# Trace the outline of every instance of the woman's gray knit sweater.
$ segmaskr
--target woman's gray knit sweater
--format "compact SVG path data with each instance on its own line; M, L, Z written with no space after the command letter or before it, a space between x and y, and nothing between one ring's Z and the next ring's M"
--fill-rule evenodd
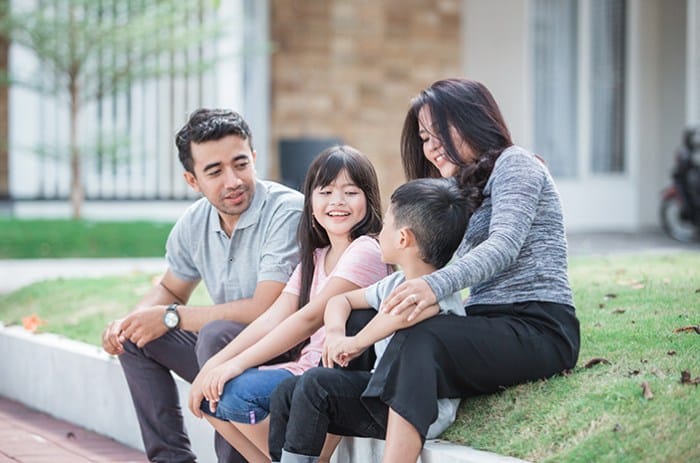
M530 153L518 146L511 146L500 155L484 188L484 201L471 217L466 233L452 263L444 268L424 277L439 300L451 293L469 287L470 295L466 305L485 304L504 304L528 301L543 301L574 305L567 273L567 244L559 195L548 169Z

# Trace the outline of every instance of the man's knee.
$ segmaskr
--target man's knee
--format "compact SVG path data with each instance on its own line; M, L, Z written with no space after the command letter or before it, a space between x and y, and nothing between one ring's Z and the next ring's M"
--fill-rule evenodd
M122 365L127 364L127 365L133 362L147 357L146 353L143 348L140 348L134 343L128 339L127 339L122 342L124 352L117 357Z
M207 324L199 331L197 341L195 348L197 358L200 368L210 358L222 349L242 331L245 326L239 323L227 320L217 320Z

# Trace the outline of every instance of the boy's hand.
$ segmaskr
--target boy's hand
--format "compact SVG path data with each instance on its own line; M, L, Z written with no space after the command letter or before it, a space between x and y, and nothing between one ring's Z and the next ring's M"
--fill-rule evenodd
M339 336L335 336L331 339L326 338L326 344L324 345L323 360L324 367L332 368L334 363L344 367L348 366L349 361L358 356L364 351L364 347L360 346L355 337Z

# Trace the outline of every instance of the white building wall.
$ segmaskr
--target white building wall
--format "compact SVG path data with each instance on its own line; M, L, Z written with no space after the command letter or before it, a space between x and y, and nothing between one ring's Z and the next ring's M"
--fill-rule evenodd
M511 132L514 142L524 146L530 146L532 140L531 113L531 87L529 67L528 28L527 0L464 0L463 13L463 55L462 60L465 71L465 77L479 81L486 85L493 94L501 109Z
M687 125L700 126L700 0L687 0L687 48L686 53L688 65L686 75L687 94L686 119Z
M700 24L700 0L688 0L688 25L686 29L686 1L632 0L627 1L626 126L625 171L619 174L591 174L589 152L590 124L590 75L589 55L590 29L588 24L590 0L580 0L579 5L580 29L579 44L579 144L570 148L578 154L578 176L572 179L556 178L562 197L568 231L609 230L631 231L658 226L658 212L661 189L669 182L673 148L679 145L684 119L700 121L700 34L693 25ZM491 89L503 111L516 143L533 149L533 95L529 14L531 3L527 0L463 0L463 66L467 77L481 81ZM690 45L686 54L686 31ZM686 60L691 63L686 77Z

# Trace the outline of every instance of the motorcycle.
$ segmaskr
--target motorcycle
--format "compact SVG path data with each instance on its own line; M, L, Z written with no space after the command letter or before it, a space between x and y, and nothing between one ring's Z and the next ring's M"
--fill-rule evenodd
M684 242L700 241L700 127L685 129L681 147L676 151L675 162L672 173L672 184L663 190L660 211L661 224L665 232L676 240Z

